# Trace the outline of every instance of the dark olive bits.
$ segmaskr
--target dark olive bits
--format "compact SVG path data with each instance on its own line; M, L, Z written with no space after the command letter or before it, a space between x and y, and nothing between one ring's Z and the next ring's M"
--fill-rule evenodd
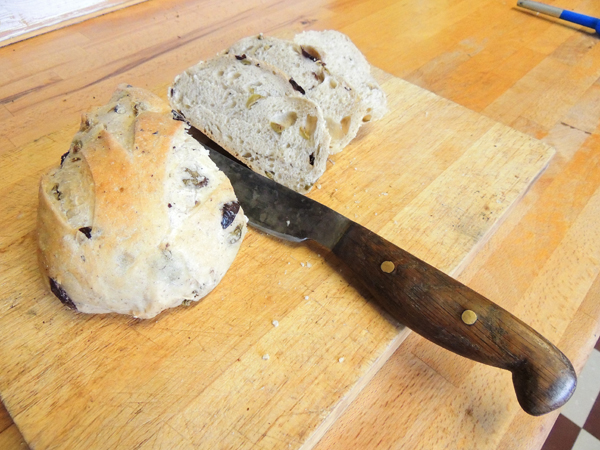
M61 200L62 196L62 192L59 191L59 186L60 185L56 184L52 187L51 193L55 198L57 200Z
M79 231L85 235L88 239L91 239L92 235L91 233L92 229L92 227L88 227L90 226L86 227L79 228Z
M303 56L313 61L314 62L318 61L318 58L306 51L304 47L301 47L301 51Z
M191 178L186 178L182 180L185 186L189 187L200 188L207 186L209 181L207 177L201 175L197 172L186 167L185 171Z
M232 224L236 217L238 212L239 212L240 206L239 202L233 201L234 202L229 202L223 205L222 212L222 216L221 225L223 229L227 228Z
M64 162L68 156L70 152L68 151L61 156L61 161L60 166L62 167Z
M290 78L289 81L293 88L297 91L304 95L305 95L305 90L292 78Z
M50 285L51 291L63 304L73 310L77 310L76 306L70 298L64 289L53 279L49 278Z
M181 113L175 110L172 110L173 119L179 121L185 122L186 120L185 116Z

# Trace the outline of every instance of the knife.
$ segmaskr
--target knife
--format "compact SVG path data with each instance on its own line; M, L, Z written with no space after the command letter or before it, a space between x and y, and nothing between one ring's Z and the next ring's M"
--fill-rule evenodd
M327 248L349 267L360 282L370 291L374 300L395 319L423 337L453 352L478 362L511 371L517 399L524 411L535 416L553 411L567 402L575 390L577 380L573 365L560 350L533 329L499 306L446 274L328 207L252 171L236 161L207 137L191 127L192 135L209 149L211 160L229 177L241 206L253 227L280 238L295 242L312 240Z

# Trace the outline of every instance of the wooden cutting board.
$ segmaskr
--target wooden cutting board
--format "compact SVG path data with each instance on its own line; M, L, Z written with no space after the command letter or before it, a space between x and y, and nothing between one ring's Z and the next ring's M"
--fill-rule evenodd
M38 177L67 150L78 123L0 156L0 395L25 438L33 449L59 448L280 449L311 448L410 332L381 313L337 261L316 245L294 245L250 229L237 258L220 285L198 304L169 311L150 321L112 315L92 316L71 312L44 289L36 264L35 221ZM328 170L311 196L454 276L461 271L546 166L554 152L545 144L406 82L379 72L378 76L389 97L389 114L380 121L366 125L348 149L330 159ZM164 97L163 85L155 90Z

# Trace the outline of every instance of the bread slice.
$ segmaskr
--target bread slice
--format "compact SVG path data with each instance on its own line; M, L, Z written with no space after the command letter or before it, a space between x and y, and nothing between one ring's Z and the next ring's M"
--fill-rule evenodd
M169 104L145 90L121 85L107 104L83 116L80 129L60 163L41 178L39 193L38 224L39 263L46 285L65 305L84 313L121 313L149 319L165 309L198 300L206 295L220 282L236 256L246 230L246 219L229 181L208 156L208 151L186 133L186 124L174 119Z
M181 113L185 119L255 171L268 177L301 193L307 193L325 171L330 139L320 107L301 93L295 80L284 75L281 71L265 62L254 60L244 55L221 55L205 62L201 62L177 76L168 92L172 107Z
M341 151L356 135L366 113L366 109L356 91L340 73L336 74L330 72L322 63L307 52L303 52L301 46L289 41L261 35L245 38L235 43L228 49L227 53L235 55L245 55L251 58L264 61L278 68L295 80L307 97L317 103L322 109L331 138L330 149L331 154Z
M324 31L305 31L295 36L294 42L301 46L305 52L324 62L326 66L332 73L341 74L355 87L366 106L366 112L362 119L365 122L382 118L387 110L387 101L385 93L371 74L370 65L364 56L347 35L334 30Z

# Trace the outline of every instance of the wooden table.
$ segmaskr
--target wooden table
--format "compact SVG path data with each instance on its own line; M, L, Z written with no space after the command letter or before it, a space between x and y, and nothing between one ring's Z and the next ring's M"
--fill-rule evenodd
M271 0L228 1L155 0L0 49L0 152L7 152L74 122L95 96L104 99L117 83L125 81L143 87L157 87L200 58L208 57L244 35L307 29L337 29L348 34L377 67L550 144L558 151L547 170L463 273L459 279L506 308L558 345L580 371L600 333L600 189L600 48L597 36L583 29L517 9L511 1L452 1L404 2L374 0L276 2ZM514 397L510 374L467 361L411 334L319 443L318 450L360 448L422 448L539 449L559 412L534 419L521 411ZM0 449L22 448L24 442L4 410L0 414ZM600 17L599 4L564 0L559 6ZM480 408L483 399L493 399L494 410ZM202 41L203 54L188 51Z

